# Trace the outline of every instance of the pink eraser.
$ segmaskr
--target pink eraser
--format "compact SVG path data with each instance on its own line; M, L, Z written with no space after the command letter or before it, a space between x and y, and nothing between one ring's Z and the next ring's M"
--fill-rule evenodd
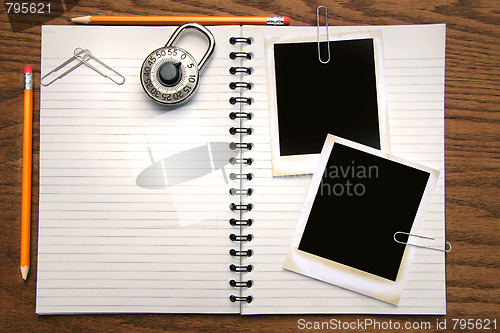
M25 66L24 69L24 73L33 73L33 70L31 66Z
M284 25L289 25L290 21L290 18L288 17L284 17Z

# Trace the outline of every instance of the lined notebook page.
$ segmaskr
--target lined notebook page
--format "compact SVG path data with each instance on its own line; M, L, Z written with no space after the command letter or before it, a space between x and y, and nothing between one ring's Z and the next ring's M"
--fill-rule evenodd
M232 78L228 71L228 55L232 48L228 41L235 31L234 27L211 27L218 44L213 58L203 73L198 93L186 106L170 111L150 100L143 91L139 79L140 67L149 53L165 44L176 27L134 27L44 26L42 32L42 76L72 56L75 48L82 47L126 77L124 85L117 85L83 65L51 85L41 89L39 246L36 312L40 314L121 312L240 313L240 304L230 302L229 295L238 291L229 287L229 280L238 278L227 267L236 260L230 257L228 250L234 246L228 236L233 230L227 221L236 214L229 209L232 199L229 189L240 185L227 176L238 169L227 162L228 152L224 150L233 139L228 130L235 122L227 117L232 106L227 102L231 94L228 85ZM182 155L194 150L203 152L197 157ZM180 166L172 162L177 158L188 160Z
M244 276L254 281L254 286L244 293L254 297L252 303L244 305L244 314L275 313L372 313L395 314L446 314L445 283L445 258L443 253L417 248L400 305L395 306L322 282L282 269L296 225L311 176L284 177L272 177L271 153L270 149L265 58L263 40L264 36L288 34L316 35L316 27L244 27L244 36L253 36L253 44L245 47L245 51L252 52L255 56L251 61L253 72L251 79L254 85L246 95L253 98L255 102L245 108L254 114L251 124L254 131L250 138L256 147L247 154L255 160L250 168L255 177L249 184L256 192L247 199L255 205L249 215L255 223L247 230L256 237L245 246L254 250L255 255L245 261L254 266L254 270ZM393 154L442 171L425 219L422 235L436 237L435 246L443 246L445 234L444 191L444 91L445 25L381 27L383 34L391 148ZM330 27L331 31L367 30L375 27ZM297 98L307 98L307 89L299 86ZM308 117L306 109L303 116ZM332 221L335 215L332 211Z

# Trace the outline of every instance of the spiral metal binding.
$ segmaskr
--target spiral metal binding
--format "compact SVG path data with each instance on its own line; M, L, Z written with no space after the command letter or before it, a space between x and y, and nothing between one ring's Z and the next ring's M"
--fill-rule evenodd
M247 97L231 97L229 100L230 103L234 105L234 104L239 103L245 103L249 105L253 104L252 103L252 99Z
M239 204L231 203L230 205L230 209L233 211L250 211L253 209L253 205L251 203L249 204Z
M252 195L253 191L254 190L250 188L246 189L241 189L231 188L229 192L230 192L231 195L245 195L249 196Z
M239 133L251 135L253 131L252 128L241 128L231 127L229 130L230 134L234 135Z
M251 165L253 163L253 159L251 158L230 158L229 160L230 164L234 165L237 164L242 164Z
M233 75L240 73L245 74L251 75L252 73L252 68L248 67L230 67L229 72Z
M229 221L232 226L251 226L253 223L253 219L242 219L238 220L238 219L231 218Z
M231 294L229 298L231 302L238 302L236 301L251 303L253 299L253 298L250 294L250 296L243 297L232 295Z
M231 37L229 40L230 44L235 45L233 44L240 43L244 43L250 45L251 45L252 41L252 39L251 38L243 37Z
M252 118L252 113L244 112L232 112L229 114L229 118L233 120L234 120L238 118L246 119L251 120Z
M251 150L253 148L253 144L251 143L239 143L231 142L229 145L230 149L233 150L240 148L240 149L244 149Z
M232 241L249 242L252 241L253 237L253 235L251 234L246 235L242 235L230 234L229 238L230 238L231 242Z
M230 173L229 177L231 180L242 179L247 180L251 180L253 179L253 175L252 173L242 174Z
M247 52L231 52L229 56L230 56L231 59L242 58L249 60L251 60L252 56L252 54Z
M235 90L237 88L244 88L250 90L252 89L252 84L249 82L240 81L238 82L230 82L229 86L231 90Z
M239 198L239 202L230 204L230 209L238 214L240 218L231 218L229 222L231 226L238 228L238 232L229 235L230 240L239 244L229 251L230 256L238 259L239 265L231 264L228 268L233 272L241 274L250 272L254 269L252 265L243 265L243 259L253 256L253 250L249 249L243 251L242 246L244 242L251 242L253 239L253 235L244 231L245 227L250 227L253 223L253 219L242 217L253 209L253 204L243 202L243 197L250 197L253 193L253 189L244 185L244 181L251 181L253 178L253 174L243 172L244 166L253 164L253 159L241 156L240 158L233 157L228 161L233 165L239 164L239 173L230 173L229 178L238 182L239 187L233 187L228 192L233 196ZM239 137L239 142L230 142L229 147L233 150L239 149L242 156L245 151L251 151L253 144L248 142L242 142L243 135L252 135L253 129L243 124L244 120L251 120L253 117L252 113L242 111L243 106L252 105L252 99L248 97L243 96L243 93L252 89L252 84L243 80L240 81L236 80L229 83L229 88L239 95L228 98L231 105L239 105L239 111L234 111L229 114L229 118L238 122L238 125L232 126L229 130L230 134ZM252 68L247 66L232 66L228 71L233 75L243 76L252 74ZM245 52L241 51L230 52L229 57L240 62L251 60L253 55L249 52ZM251 288L253 284L252 280L244 281L238 281L233 279L229 281L230 287L241 288ZM242 37L231 37L229 41L233 46L238 43L251 45L252 41L250 38ZM253 300L253 296L244 296L230 295L229 297L231 302L245 302L249 303Z
M239 266L232 264L229 267L231 271L236 272L251 272L253 270L253 266L251 265Z
M232 287L245 287L249 288L253 285L253 281L251 280L240 282L234 280L230 280L229 282Z
M236 257L249 257L253 255L253 251L251 249L244 251L240 251L233 249L232 248L229 252L231 256Z

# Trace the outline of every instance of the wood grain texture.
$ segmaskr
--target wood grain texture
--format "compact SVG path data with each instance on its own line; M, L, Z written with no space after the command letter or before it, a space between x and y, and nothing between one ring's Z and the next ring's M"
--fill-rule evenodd
M0 159L1 163L0 184L0 206L2 229L0 236L0 332L115 332L296 332L300 318L310 321L328 321L332 319L347 321L375 319L381 322L417 323L432 322L432 332L438 332L435 321L447 319L449 331L452 326L452 319L497 319L497 330L500 323L499 235L500 163L500 2L496 0L340 0L336 1L282 0L275 1L255 0L192 0L188 1L160 0L103 0L99 1L81 0L69 11L45 24L69 24L65 19L90 14L195 15L284 15L292 17L291 25L316 25L316 5L327 5L329 25L369 25L447 23L447 30L445 114L446 220L447 237L454 247L446 262L448 310L448 316L284 315L257 316L217 315L95 315L71 316L36 316L35 309L38 202L39 123L40 41L40 25L14 33L5 10L0 13ZM19 269L21 200L23 69L27 65L33 66L35 87L34 96L32 232L31 268L28 280L23 283ZM66 0L66 4L77 2Z

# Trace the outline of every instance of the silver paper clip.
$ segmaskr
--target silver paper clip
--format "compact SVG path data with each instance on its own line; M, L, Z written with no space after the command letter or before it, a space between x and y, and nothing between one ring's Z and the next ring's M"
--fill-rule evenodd
M77 59L77 55L84 52L84 50L82 49L77 49L79 48L75 49L73 57L70 58L52 70L41 78L41 83L43 86L47 86L51 84L57 80L65 76L83 64L84 63ZM68 65L74 61L78 61L78 63L50 81L51 82L45 82L44 84L44 80L50 76L52 74L56 73L60 70L64 68ZM77 53L77 50L81 50L79 51Z
M395 241L400 244L413 246L432 250L444 252L450 252L452 248L451 244L449 242L445 242L445 249L441 249L432 247L424 246L416 244L408 243L403 242L397 239L397 235L400 234L426 239L433 240L436 238L412 234L404 232L399 231L394 234L394 241Z
M125 81L125 77L117 72L112 68L97 58L88 50L80 48L75 48L73 56L55 68L41 78L41 83L43 86L47 86L51 84L57 80L62 78L79 67L83 64L95 71L104 77L109 79L115 83L119 85L123 84ZM106 74L88 62L91 60L95 61L103 67L115 74L115 76L120 78L118 81L111 76ZM48 82L44 82L47 78L61 70L66 68L67 66L75 61L78 63L66 70L61 74L52 79Z
M321 63L326 64L330 61L330 45L329 38L328 25L327 8L324 6L318 6L317 9L317 34L318 54L318 58ZM322 7L325 11L325 22L327 41L327 52L328 58L325 62L321 57L320 38L320 10Z

